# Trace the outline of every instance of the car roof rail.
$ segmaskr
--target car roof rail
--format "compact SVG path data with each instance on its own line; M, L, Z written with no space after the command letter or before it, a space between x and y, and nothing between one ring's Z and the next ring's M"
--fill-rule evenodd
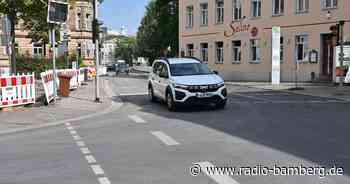
M199 61L201 64L202 62L199 58L192 56L185 56L181 58L193 59Z

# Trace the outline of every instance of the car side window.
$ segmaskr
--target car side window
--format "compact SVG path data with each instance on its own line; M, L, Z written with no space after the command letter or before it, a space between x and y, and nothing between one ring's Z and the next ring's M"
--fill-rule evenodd
M168 73L168 69L166 65L164 64L162 64L162 70L161 68L160 76L164 77L168 77L169 76Z
M153 67L153 73L156 74L157 74L157 71L159 67L160 63L158 62L156 62Z

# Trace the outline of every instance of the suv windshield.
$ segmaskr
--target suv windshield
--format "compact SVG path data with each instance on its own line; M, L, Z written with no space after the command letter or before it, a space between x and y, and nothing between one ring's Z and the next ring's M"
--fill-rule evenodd
M172 76L180 76L197 75L206 75L213 74L213 73L207 66L207 65L199 63L182 63L180 64L171 64L170 67L170 71Z

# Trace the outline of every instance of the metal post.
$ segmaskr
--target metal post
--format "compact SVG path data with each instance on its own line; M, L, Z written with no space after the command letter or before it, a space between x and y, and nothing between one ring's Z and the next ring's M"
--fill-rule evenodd
M57 83L56 66L56 47L55 30L53 25L50 32L51 33L51 37L52 53L53 70L53 88L54 98L54 102L55 102L57 95Z
M97 35L96 37L94 38L95 46L95 64L96 68L95 85L95 102L102 102L100 101L99 86L99 40ZM93 15L94 13L93 18L95 22L94 26L98 26L98 0L93 0L93 9L94 7ZM94 31L99 30L95 28L97 27L93 28ZM98 35L100 33L92 33Z
M344 40L343 42L344 27L345 21L339 21L339 27L340 25L339 33L339 37L340 41L339 39L340 49L340 57L339 55L340 65L341 69L343 70L344 56ZM341 88L344 84L344 78L342 75L340 78L340 82L339 84Z

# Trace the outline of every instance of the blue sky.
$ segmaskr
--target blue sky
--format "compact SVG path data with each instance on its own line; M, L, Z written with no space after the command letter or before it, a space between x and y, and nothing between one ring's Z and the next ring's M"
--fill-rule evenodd
M109 29L118 30L124 25L127 29L129 34L135 34L145 11L145 6L147 5L149 0L104 0L104 1L101 6L100 13L100 17L104 23Z

